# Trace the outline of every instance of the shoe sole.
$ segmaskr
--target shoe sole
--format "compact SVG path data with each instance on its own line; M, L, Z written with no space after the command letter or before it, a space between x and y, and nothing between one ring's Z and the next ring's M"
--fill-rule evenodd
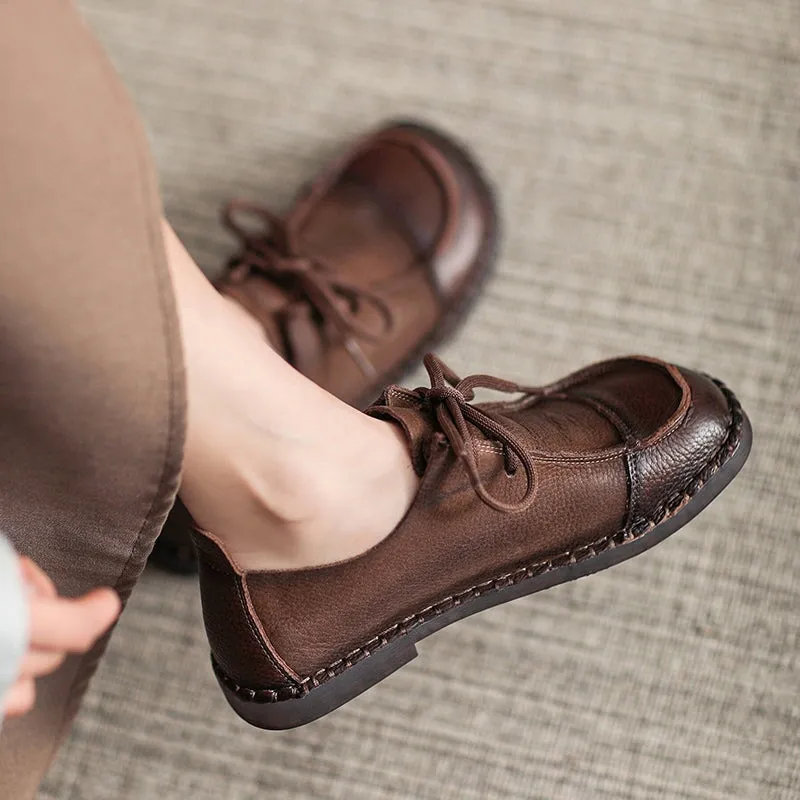
M751 448L752 430L748 419L731 393L719 383L731 403L732 422L726 442L730 451L725 458L720 458L726 446L683 491L661 506L663 518L655 524L650 519L646 532L638 534L631 528L605 540L603 551L576 559L576 553L568 555L568 562L556 565L552 562L523 569L470 590L470 596L462 600L457 597L448 609L440 612L434 607L435 615L405 632L401 623L399 636L385 643L376 637L374 650L361 648L336 665L303 681L303 693L298 697L276 700L277 692L268 690L256 691L240 687L224 674L212 658L212 665L226 699L237 714L252 725L268 730L284 730L307 724L331 712L380 682L417 656L416 643L450 624L484 610L603 570L636 556L656 545L688 523L719 495L743 467ZM703 479L704 472L713 467L712 473ZM527 572L539 571L527 578Z

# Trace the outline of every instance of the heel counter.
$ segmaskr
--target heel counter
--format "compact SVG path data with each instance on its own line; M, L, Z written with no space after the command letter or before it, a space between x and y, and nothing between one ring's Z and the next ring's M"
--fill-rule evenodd
M240 684L254 689L280 687L296 683L295 677L279 657L264 635L260 625L253 615L244 578L233 566L219 544L212 538L195 530L192 535L198 556L200 589L204 621L211 652L216 663L225 675Z

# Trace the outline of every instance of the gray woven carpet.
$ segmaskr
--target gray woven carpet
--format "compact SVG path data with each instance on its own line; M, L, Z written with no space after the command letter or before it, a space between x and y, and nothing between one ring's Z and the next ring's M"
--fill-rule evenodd
M504 206L507 238L497 274L460 337L442 352L458 371L488 371L540 383L600 357L638 350L713 372L737 390L754 423L756 440L750 464L728 493L696 522L650 554L598 576L487 612L425 641L417 661L334 715L304 729L275 735L250 729L229 712L211 676L194 583L150 573L144 577L41 797L62 800L247 800L305 798L449 800L607 798L752 799L800 797L800 280L797 276L800 251L800 8L795 0L610 0L599 4L570 0L225 0L84 0L83 7L131 87L152 132L169 215L202 266L213 270L230 245L215 223L218 204L232 195L247 195L281 206L339 144L388 115L420 115L461 134L493 175Z

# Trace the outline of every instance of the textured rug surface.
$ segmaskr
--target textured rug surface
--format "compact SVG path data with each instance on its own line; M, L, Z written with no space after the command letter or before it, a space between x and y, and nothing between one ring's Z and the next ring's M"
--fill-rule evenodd
M596 358L641 351L714 373L736 390L754 422L755 446L749 465L729 491L700 518L653 552L608 572L482 614L426 640L415 662L338 713L304 729L278 734L251 730L229 711L211 676L194 581L146 573L126 612L76 725L40 795L48 800L288 800L292 798L395 800L570 799L787 800L800 797L800 358L800 8L795 0L611 0L600 4L573 0L225 0L83 0L83 8L131 88L151 132L169 216L204 269L215 270L231 245L216 223L217 207L238 194L281 205L344 141L388 116L423 117L459 134L485 163L502 200L506 236L498 271L465 328L441 353L461 373L483 371L543 383Z

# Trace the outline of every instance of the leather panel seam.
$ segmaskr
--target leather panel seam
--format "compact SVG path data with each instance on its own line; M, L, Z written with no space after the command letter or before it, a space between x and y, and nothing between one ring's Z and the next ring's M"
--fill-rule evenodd
M293 679L288 675L283 667L279 664L269 648L254 621L251 614L243 592L243 579L239 576L235 576L235 584L238 598L248 627L258 644L260 648L271 664L289 683L293 682Z

